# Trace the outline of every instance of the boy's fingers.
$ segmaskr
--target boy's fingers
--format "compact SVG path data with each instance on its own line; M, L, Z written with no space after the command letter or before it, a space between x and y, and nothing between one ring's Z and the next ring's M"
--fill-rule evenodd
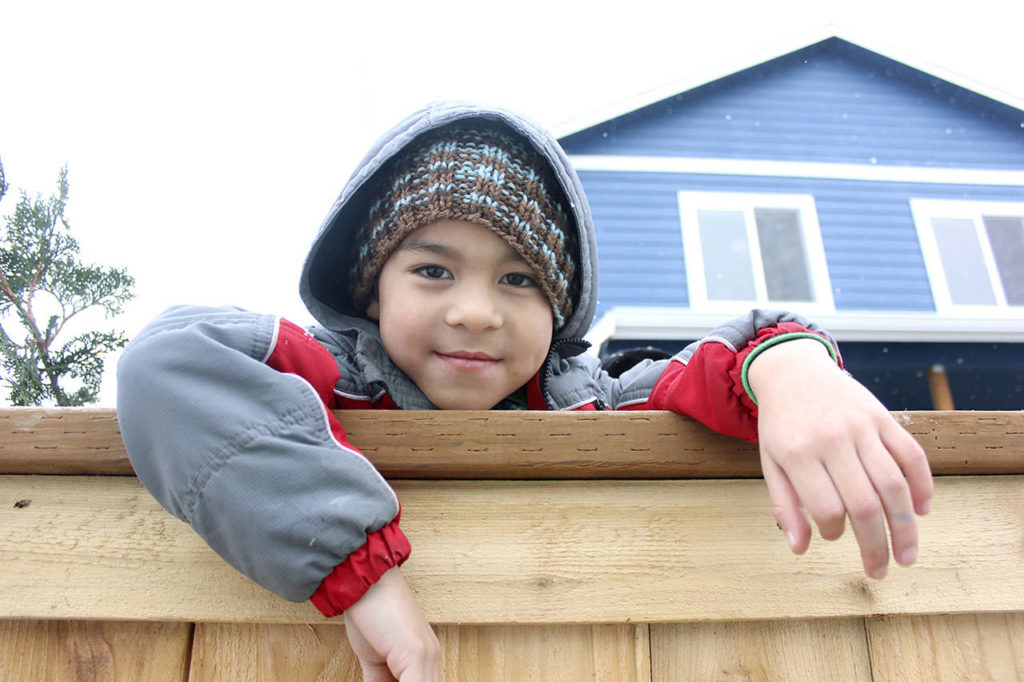
M778 524L786 534L787 542L794 554L803 554L808 548L811 535L811 527L801 508L800 500L786 475L770 456L762 455L762 470L772 503L773 512Z
M930 511L930 504L934 489L934 481L926 453L919 443L892 418L881 430L882 441L888 451L899 466L905 476L916 513L923 515Z
M389 670L386 665L380 666L374 664L370 664L360 661L361 665L363 682L394 682L395 679Z
M859 547L865 572L873 578L880 579L886 575L889 558L888 536L886 532L886 506L875 483L867 471L869 466L860 459L864 457L859 449L853 456L838 458L831 464L830 472L841 495ZM909 493L905 498L909 508Z
M918 551L918 537L913 502L908 481L888 451L881 442L865 444L859 451L865 470L883 506L890 530L893 554L899 564L909 566L916 562Z
M784 471L791 485L798 503L814 521L822 538L830 541L838 539L845 531L846 508L832 478L823 465L816 461L805 460L798 466L791 466Z

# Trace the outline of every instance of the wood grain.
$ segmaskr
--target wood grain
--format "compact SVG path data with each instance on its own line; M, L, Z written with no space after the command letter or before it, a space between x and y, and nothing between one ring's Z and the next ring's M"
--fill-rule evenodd
M650 656L648 626L639 624L616 625L558 625L536 626L513 625L473 626L438 626L437 631L444 653L442 678L448 682L587 682L650 682Z
M714 433L693 420L667 412L616 412L596 413L460 411L359 411L337 412L351 439L387 478L420 479L667 479L760 477L760 468L755 445ZM132 475L113 410L92 408L0 408L0 473ZM925 447L936 475L1005 474L1024 473L1024 412L893 412L893 416Z
M0 473L134 475L121 439L115 410L102 408L55 408L7 407L0 409Z
M192 653L189 682L255 682L265 680L285 680L299 682L326 680L359 680L361 675L359 664L348 643L344 626L340 623L292 625L231 623L200 623L196 624L195 641Z
M50 682L54 680L96 680L134 682L141 680L156 682L183 682L188 679L188 660L193 628L189 623L120 622L29 620L25 621L0 621L0 680L24 682Z
M772 517L762 481L669 481L463 482L403 481L394 484L403 504L403 527L414 545L413 555L403 570L431 622L439 624L675 622L911 614L1024 611L1024 476L939 478L931 514L920 521L921 557L918 567L893 569L883 582L865 579L851 532L833 544L816 539L805 557L791 555ZM42 618L321 623L323 618L309 605L287 603L242 577L210 551L192 530L160 509L134 478L116 477L0 476L0 618Z
M912 682L918 680L954 681L967 680L1024 680L1024 613L980 613L970 614L928 616L890 616L866 620L875 679Z
M847 682L861 680L868 682L873 679L863 621L859 619L823 619L814 621L778 621L668 624L651 626L651 656L652 682L674 682L716 680L805 680Z
M440 626L436 628L443 654L441 678L449 682L532 682L650 682L650 656L647 625L499 625L491 626ZM280 680L359 680L359 665L348 643L344 626L339 624L301 625L221 623L197 623L189 682Z

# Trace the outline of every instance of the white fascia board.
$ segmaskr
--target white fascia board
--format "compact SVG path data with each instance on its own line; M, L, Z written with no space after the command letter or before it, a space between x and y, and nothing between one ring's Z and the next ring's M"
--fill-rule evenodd
M838 163L704 158L597 155L570 155L570 160L576 171L670 173L745 176L805 178L938 184L1003 186L1024 188L1024 170L1002 170L920 167Z
M945 67L919 58L906 52L902 48L889 44L882 44L845 30L833 35L841 39L922 72L1011 107L1024 111L1024 98L991 86Z
M938 316L933 313L875 311L869 312L842 312L812 316L814 320L841 341L906 342L1007 342L1024 343L1024 317L991 318ZM672 307L616 307L607 312L593 326L585 338L597 348L608 339L627 340L689 340L701 338L715 327L732 319L732 314L695 313L688 308Z
M737 58L730 53L712 68L696 71L688 76L623 99L553 126L552 130L557 138L565 137L702 86L759 65L834 37L996 101L1024 111L1024 99L929 62L917 58L891 46L875 44L872 40L852 34L832 23L806 33L802 38L793 38L790 33L783 39Z

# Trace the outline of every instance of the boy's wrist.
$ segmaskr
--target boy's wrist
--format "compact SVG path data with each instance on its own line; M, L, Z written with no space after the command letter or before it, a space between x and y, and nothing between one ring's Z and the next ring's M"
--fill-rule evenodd
M835 350L827 340L816 334L808 332L779 335L763 343L752 351L745 359L742 370L743 387L754 404L758 404L758 395L764 395L772 385L784 384L791 381L794 374L813 364L827 364L833 367L838 367L838 360ZM800 388L789 385L785 390L791 390Z

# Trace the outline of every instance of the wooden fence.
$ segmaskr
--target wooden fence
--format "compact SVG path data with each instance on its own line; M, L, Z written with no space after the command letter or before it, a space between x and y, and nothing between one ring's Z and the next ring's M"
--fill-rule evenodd
M403 503L403 526L415 549L404 571L443 646L445 680L709 680L722 679L907 680L1024 679L1024 412L911 412L894 414L927 449L937 480L932 513L920 521L920 560L914 568L894 567L882 582L865 578L852 532L832 544L816 538L806 556L793 557L775 525L753 446L714 434L688 419L665 413L365 412L343 414L351 438L393 483ZM285 602L240 576L207 548L191 529L161 509L131 474L111 409L0 409L0 680L347 680L360 678L340 621L326 621L311 605Z

